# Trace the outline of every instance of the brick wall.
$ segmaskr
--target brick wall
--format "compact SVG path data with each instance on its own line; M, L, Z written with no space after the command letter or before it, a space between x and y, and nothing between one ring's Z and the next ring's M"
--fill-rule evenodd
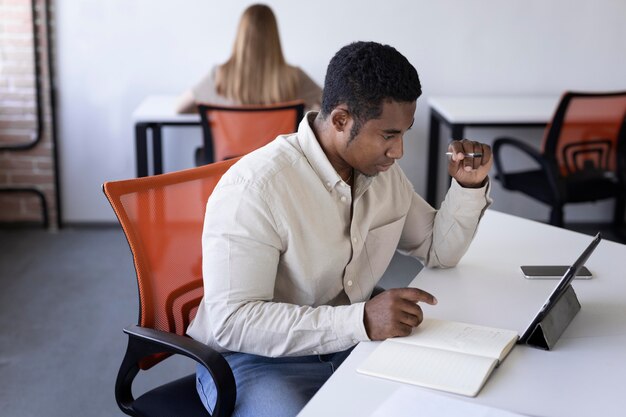
M49 81L48 38L45 24L48 17L44 0L35 0L35 12L33 16L31 0L0 0L0 219L1 223L22 223L39 222L43 220L41 202L34 192L13 192L22 188L38 190L46 197L51 229L58 226L58 209L52 135L51 92ZM35 50L39 60L40 116L37 105L37 86ZM33 36L33 17L36 24L37 37Z

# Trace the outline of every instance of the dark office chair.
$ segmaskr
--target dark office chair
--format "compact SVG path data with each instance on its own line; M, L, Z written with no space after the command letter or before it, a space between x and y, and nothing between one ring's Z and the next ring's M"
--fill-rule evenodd
M236 159L226 161L186 170L159 175L104 183L103 189L123 229L133 256L139 291L139 324L123 329L128 336L128 347L119 371L115 387L116 400L121 410L130 416L209 416L196 391L195 374L165 384L134 398L131 390L133 381L140 370L147 370L173 354L184 355L205 366L214 378L219 393L213 416L230 416L234 408L236 397L235 381L229 365L219 353L203 344L185 336L186 329L194 317L203 294L201 263L201 239L206 201L224 172L235 163Z
M618 230L624 225L626 188L626 91L607 93L592 93L568 92L563 95L552 120L545 130L541 152L517 139L506 137L496 139L493 144L494 161L498 179L505 189L521 192L551 207L550 224L563 227L563 206L567 203L589 202L611 198L616 200L613 223ZM506 147L530 156L539 167L521 172L511 171L503 160Z
M203 132L203 147L196 150L195 159L196 166L224 160L244 155L268 143L281 134L286 134L295 132L304 112L304 104L301 100L271 105L255 106L218 106L207 104L198 104L198 111L201 117Z

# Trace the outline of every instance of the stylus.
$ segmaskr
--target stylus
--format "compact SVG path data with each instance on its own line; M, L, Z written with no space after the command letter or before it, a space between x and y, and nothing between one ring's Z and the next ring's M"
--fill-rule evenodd
M478 152L471 152L462 154L466 157L482 157L483 155L482 153ZM457 154L453 152L446 152L446 155L451 156L455 154Z

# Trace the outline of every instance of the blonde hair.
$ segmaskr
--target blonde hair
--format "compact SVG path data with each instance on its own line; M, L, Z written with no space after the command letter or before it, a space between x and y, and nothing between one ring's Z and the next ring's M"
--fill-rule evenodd
M217 93L242 104L269 104L297 99L297 68L287 65L282 52L276 19L270 7L260 4L256 4L247 8L241 17L232 53L228 61L219 67L216 74L216 85Z

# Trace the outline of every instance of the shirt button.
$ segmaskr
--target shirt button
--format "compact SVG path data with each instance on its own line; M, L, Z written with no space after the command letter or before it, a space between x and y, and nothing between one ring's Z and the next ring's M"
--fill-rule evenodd
M348 199L344 196L341 196L340 201L345 203L347 200Z
M327 182L326 185L328 188L331 188L331 183L329 182Z
M352 280L348 280L350 281L347 281L347 286L351 287L353 284Z
M356 244L358 240L356 237L353 237L352 240L354 244Z

